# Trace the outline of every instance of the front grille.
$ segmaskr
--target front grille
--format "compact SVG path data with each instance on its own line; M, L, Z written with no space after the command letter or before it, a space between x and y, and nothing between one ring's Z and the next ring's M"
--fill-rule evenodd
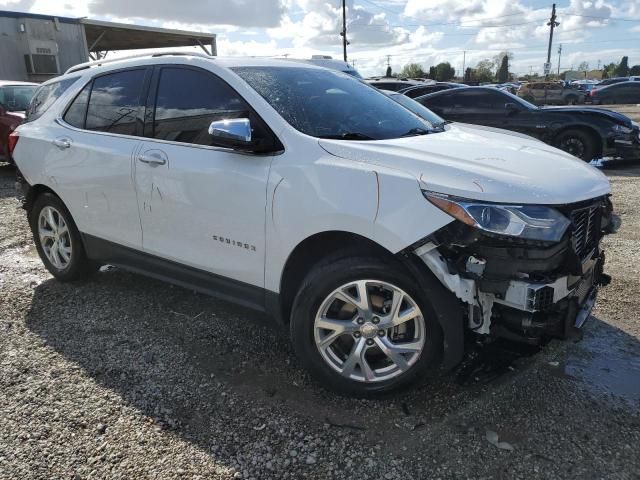
M593 250L597 246L600 226L599 205L592 205L587 207L582 208L572 211L571 215L572 227L572 240L574 250L580 259L584 260Z

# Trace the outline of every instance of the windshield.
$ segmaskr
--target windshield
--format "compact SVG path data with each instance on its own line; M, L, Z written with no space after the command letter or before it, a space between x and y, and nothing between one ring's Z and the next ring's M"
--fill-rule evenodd
M0 103L5 107L7 111L25 111L37 87L35 84L34 86L28 85L8 85L0 87Z
M522 106L526 108L527 109L532 109L537 110L538 108L537 106L527 101L520 97L509 92L510 91L503 90L502 92L503 94L508 96L513 102Z
M382 140L429 133L431 126L378 90L349 75L325 69L289 67L237 67L232 69L264 98L289 124L302 133L319 138L332 138L348 140Z
M439 126L444 124L446 121L421 104L403 94L395 93L388 95L394 100L412 112L428 122L434 127Z

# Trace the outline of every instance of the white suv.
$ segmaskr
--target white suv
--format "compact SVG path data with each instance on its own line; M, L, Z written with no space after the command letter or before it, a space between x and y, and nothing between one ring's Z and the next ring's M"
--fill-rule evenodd
M287 328L300 361L326 387L352 395L369 395L392 390L425 377L428 372L449 370L462 360L466 339L480 335L538 342L550 336L563 336L588 318L599 285L605 282L600 237L616 228L608 181L599 171L557 149L531 138L484 127L445 123L433 115L418 116L374 88L346 74L297 62L164 54L77 66L41 87L30 106L27 121L17 129L12 140L14 158L24 181L25 203L38 252L49 271L62 282L82 278L102 264L112 264L268 312Z

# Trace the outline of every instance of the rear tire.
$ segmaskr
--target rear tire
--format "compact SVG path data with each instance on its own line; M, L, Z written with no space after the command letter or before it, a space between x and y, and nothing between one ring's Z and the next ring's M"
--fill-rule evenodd
M567 96L565 100L566 105L576 105L578 102L578 97L574 96Z
M36 198L29 213L29 221L37 251L47 270L57 279L64 282L84 279L98 267L87 258L80 234L68 210L60 199L51 193L45 192Z
M353 256L348 258L335 257L314 266L303 282L293 302L290 326L293 347L301 363L319 383L328 389L341 394L360 397L372 397L405 387L425 378L439 366L443 347L442 334L436 315L429 298L430 292L421 291L408 272L397 264L366 256Z
M590 133L577 129L569 129L559 134L556 140L556 146L562 150L581 159L582 160L588 162L594 159L598 153L597 140Z

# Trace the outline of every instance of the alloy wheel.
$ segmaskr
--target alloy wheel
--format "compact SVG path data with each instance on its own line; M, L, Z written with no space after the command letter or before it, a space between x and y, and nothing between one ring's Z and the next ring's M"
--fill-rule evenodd
M566 137L560 144L560 148L570 154L576 157L581 158L583 157L586 148L583 141L581 139L574 137Z
M67 222L58 210L50 206L46 206L40 212L38 219L38 232L40 244L44 253L47 258L56 269L63 270L68 267L72 256L72 246L71 237Z
M389 380L405 373L418 361L425 345L426 330L424 317L415 300L401 289L387 282L376 280L358 280L343 285L331 292L322 303L316 315L314 325L314 336L315 344L323 359L334 371L351 380L370 383Z

